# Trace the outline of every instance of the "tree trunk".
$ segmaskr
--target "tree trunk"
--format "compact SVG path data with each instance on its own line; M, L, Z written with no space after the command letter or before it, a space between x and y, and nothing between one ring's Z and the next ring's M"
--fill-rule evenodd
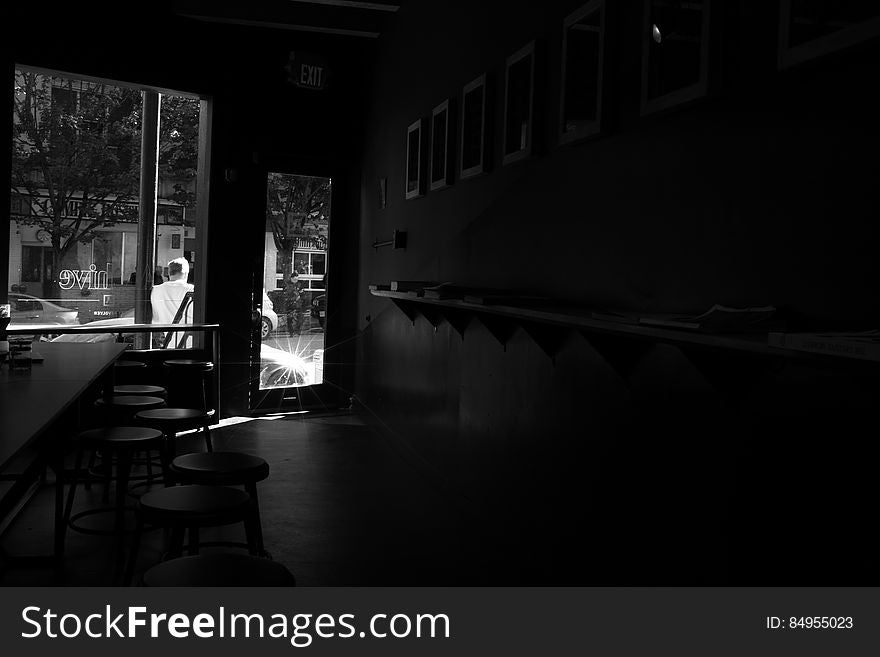
M280 263L285 282L291 271L293 256L292 249L283 249L278 251L277 256L278 262Z

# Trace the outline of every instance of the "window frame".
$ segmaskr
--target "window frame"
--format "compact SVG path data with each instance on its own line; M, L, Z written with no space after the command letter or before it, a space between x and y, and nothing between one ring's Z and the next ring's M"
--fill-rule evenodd
M198 291L193 300L192 313L194 323L204 323L207 293L208 239L209 230L211 162L211 137L213 117L213 99L207 95L150 86L131 82L67 72L13 61L12 70L34 73L48 78L51 94L57 86L64 89L64 85L56 85L56 80L73 81L71 91L75 94L77 111L79 110L81 93L88 93L93 87L114 86L159 94L163 96L173 95L197 99L199 103L198 164L194 185L196 200L195 224L196 230L194 251L198 254L199 262L193 276L193 281ZM199 349L205 339L205 334L196 333L193 346ZM156 197L156 222L159 227L159 209L162 204ZM42 183L42 177L35 173L32 177L36 183ZM6 240L7 253L12 243ZM121 281L127 280L122 272ZM7 281L8 288L13 282ZM158 177L158 166L155 173Z

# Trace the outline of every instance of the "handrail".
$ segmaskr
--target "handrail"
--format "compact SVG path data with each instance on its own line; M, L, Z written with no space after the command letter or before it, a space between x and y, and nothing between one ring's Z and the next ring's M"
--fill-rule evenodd
M17 327L11 324L6 330L7 334L25 335L38 334L50 334L59 335L63 334L120 333L149 333L170 330L179 331L183 330L194 331L215 331L220 329L220 324L122 324L113 326L97 326L91 327L87 325L43 325L28 327Z

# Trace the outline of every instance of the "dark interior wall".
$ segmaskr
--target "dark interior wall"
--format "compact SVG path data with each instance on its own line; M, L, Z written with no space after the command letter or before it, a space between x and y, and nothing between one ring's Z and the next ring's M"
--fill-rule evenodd
M364 237L371 241L395 228L408 230L410 246L405 253L381 254L364 262L367 279L422 278L532 288L577 302L608 303L635 310L701 311L713 303L752 305L772 303L815 318L878 318L877 265L870 248L876 230L868 218L873 196L869 160L878 140L870 77L878 52L877 43L781 72L776 69L777 7L772 3L723 3L714 26L713 97L660 115L639 116L641 3L611 3L614 14L607 39L609 60L605 136L562 149L556 146L562 17L580 2L536 2L512 16L491 3L451 2L409 7L399 12L399 29L385 38L368 140ZM403 180L406 126L447 97L461 98L461 86L485 71L496 79L496 155L499 145L504 58L533 38L545 53L536 73L546 92L541 95L543 153L527 162L500 167L482 178L455 181L453 188L404 202ZM375 201L377 178L388 176L389 206L378 212Z
M759 562L794 545L804 530L756 512L769 500L798 491L815 502L816 490L802 491L805 479L780 479L793 440L815 448L830 434L850 450L836 473L857 471L866 446L850 444L844 414L865 417L865 400L820 402L829 391L876 389L877 383L718 354L692 353L680 347L598 339L572 332L552 360L520 329L504 347L477 321L470 323L462 337L445 322L435 328L421 316L412 322L389 301L368 295L367 284L410 279L532 290L576 303L650 312L701 312L715 303L738 306L774 304L796 324L869 326L879 319L873 167L867 166L879 146L872 83L877 41L781 72L776 68L777 3L716 2L710 97L662 114L640 116L641 3L609 3L606 131L596 139L560 148L556 143L562 18L580 2L527 2L512 12L497 3L452 2L404 7L380 46L363 170L359 324L358 395L366 408L407 454L475 508L500 553L530 554L531 572L519 571L524 581L650 582L738 582L763 573ZM485 71L494 76L496 99L503 98L504 59L532 39L539 39L538 81L543 86L538 155L476 177L416 200L404 200L405 128L446 98L461 99L461 87ZM408 231L407 250L372 249L373 240L389 239L393 229ZM387 176L388 205L379 210L376 185ZM798 564L775 579L804 583ZM495 103L495 153L500 143L501 106ZM810 461L801 473L822 467Z
M323 173L335 175L332 251L338 242L339 262L331 263L330 282L339 292L336 299L341 307L354 287L355 271L342 265L357 257L352 246L357 224L359 146L362 141L359 111L372 44L362 40L198 22L173 15L170 1L133 7L110 3L57 7L40 18L38 33L23 28L12 30L7 62L176 91L195 93L212 99L213 115L209 243L207 262L206 321L221 323L221 394L226 415L247 410L251 293L260 288L265 220L265 173L268 168L296 173ZM299 89L288 83L286 67L291 51L306 51L324 57L333 73L329 88L321 92ZM335 314L330 326L341 345L352 329L341 313ZM336 382L350 390L350 372L337 366ZM327 363L351 362L352 358L329 350ZM21 14L12 24L32 26L33 18Z

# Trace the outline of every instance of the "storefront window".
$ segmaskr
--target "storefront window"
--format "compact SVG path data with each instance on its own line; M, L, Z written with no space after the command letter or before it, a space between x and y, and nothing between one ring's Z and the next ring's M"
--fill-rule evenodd
M12 191L10 209L9 291L75 311L77 323L135 321L135 302L139 285L148 299L152 288L170 282L169 262L186 257L188 272L183 274L184 284L191 279L197 253L196 184L200 122L200 99L188 96L147 92L129 86L68 78L22 67L15 72L13 126ZM146 111L145 94L158 100L158 192L155 200L155 231L145 229L154 222L154 216L140 217L141 130L144 125L156 126L156 111ZM156 272L137 272L137 263L148 254ZM155 244L144 244L141 235L155 235ZM193 322L191 308L182 321Z

